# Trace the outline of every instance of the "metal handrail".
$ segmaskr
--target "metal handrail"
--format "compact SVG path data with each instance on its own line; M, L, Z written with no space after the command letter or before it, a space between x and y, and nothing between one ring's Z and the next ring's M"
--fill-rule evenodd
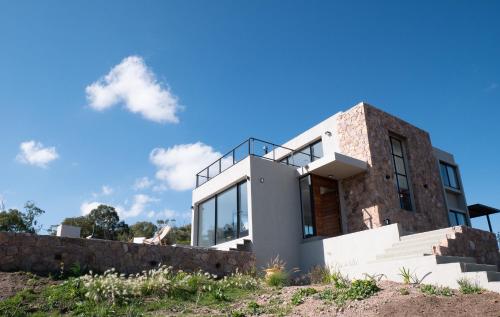
M212 178L220 174L227 169L250 155L255 156L274 161L277 161L275 153L276 149L282 149L289 152L285 155L280 155L280 161L285 157L292 157L292 162L287 161L282 163L296 167L301 167L294 164L294 155L297 153L301 153L312 158L319 158L310 153L306 153L301 151L295 150L256 138L250 137L207 166L196 174L196 188L207 182ZM248 147L242 158L236 161L236 151L248 142ZM264 155L259 155L255 150L255 141L264 144L263 150L265 151ZM232 161L229 166L225 167L222 171L222 162L227 156L231 155ZM210 168L216 164L218 164L218 170L214 176L210 177ZM272 151L267 150L268 145L272 147ZM200 177L204 179L204 182L200 183ZM267 154L272 153L272 157L267 157Z

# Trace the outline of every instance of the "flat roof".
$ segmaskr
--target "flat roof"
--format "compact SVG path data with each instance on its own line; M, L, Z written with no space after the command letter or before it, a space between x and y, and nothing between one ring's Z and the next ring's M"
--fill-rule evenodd
M481 204L474 204L468 206L469 214L470 218L472 218L484 216L492 214L500 213L500 209L499 209Z

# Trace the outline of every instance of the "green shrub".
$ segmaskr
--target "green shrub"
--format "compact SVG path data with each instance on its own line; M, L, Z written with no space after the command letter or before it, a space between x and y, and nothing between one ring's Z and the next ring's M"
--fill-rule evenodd
M428 284L426 284L420 286L420 291L425 294L429 295L446 296L451 296L453 295L453 291L448 287L441 287Z
M274 287L281 288L288 285L289 279L288 273L284 271L278 271L271 274L266 278L266 282L269 286Z
M371 296L380 290L376 283L374 279L368 279L364 280L353 280L347 292L348 298L352 300L361 300L367 298Z
M259 313L259 310L260 306L257 302L253 301L250 301L247 305L247 307L250 312L250 314L255 315Z
M331 283L337 288L348 288L350 284L350 280L339 271L335 271L331 273L330 278Z
M309 296L317 293L317 290L313 288L302 288L295 291L291 298L291 303L296 306L299 305L304 302L305 298Z
M459 289L461 293L466 294L479 294L483 292L484 290L479 286L477 282L472 282L466 278L462 278L456 281L459 285Z
M402 288L401 288L398 290L401 295L409 295L410 293L408 289L404 287Z

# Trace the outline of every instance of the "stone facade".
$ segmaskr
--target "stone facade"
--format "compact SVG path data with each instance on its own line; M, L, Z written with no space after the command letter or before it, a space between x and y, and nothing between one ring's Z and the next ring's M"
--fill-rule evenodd
M181 269L187 271L195 271L200 270L221 276L229 274L235 271L246 272L255 268L255 257L253 253L242 251L221 251L212 249L184 246L159 246L143 245L105 240L91 240L75 238L64 238L52 236L0 232L0 271L28 271L43 274L59 272L63 262L65 270L78 263L83 270L91 270L95 272L101 272L114 267L118 272L128 274L136 273L156 267L160 264L171 266L175 269Z
M448 255L452 256L471 257L476 259L477 263L498 265L500 269L500 253L499 253L497 240L495 234L485 231L472 228L465 226L457 226L449 228L449 233L447 233L447 238L439 243L439 245L433 246L433 254L446 256Z
M339 115L337 131L340 150L345 154L364 161L368 162L368 172L341 181L344 192L344 201L347 208L347 228L349 232L353 232L382 226L385 219L389 219L391 223L400 223L404 233L420 232L442 228L448 226L447 212L443 195L437 161L433 154L433 148L428 133L406 122L365 103L362 103ZM412 195L413 211L403 210L400 206L391 153L390 135L396 135L403 140L406 148L407 168Z

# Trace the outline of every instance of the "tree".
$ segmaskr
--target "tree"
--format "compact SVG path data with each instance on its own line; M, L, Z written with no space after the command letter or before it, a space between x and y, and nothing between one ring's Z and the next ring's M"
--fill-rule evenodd
M151 238L158 229L158 227L154 224L150 222L146 221L141 221L143 222L138 222L131 226L130 227L131 232L134 237L142 237Z
M94 226L93 222L86 216L79 216L81 217L65 218L62 223L63 224L73 226L80 227L81 231L80 232L80 236L85 238L92 235Z
M120 220L118 215L114 207L105 205L99 205L97 208L92 210L88 216L88 217L94 226L94 232L93 236L96 238L106 239L110 240L114 240L115 236L115 231L118 227Z
M27 201L24 208L26 212L22 212L16 209L9 209L8 211L2 210L4 209L3 202L1 207L2 211L0 211L0 231L21 232L32 233L36 233L39 231L38 222L36 219L39 215L43 214L45 211L36 206L34 202L30 201Z

